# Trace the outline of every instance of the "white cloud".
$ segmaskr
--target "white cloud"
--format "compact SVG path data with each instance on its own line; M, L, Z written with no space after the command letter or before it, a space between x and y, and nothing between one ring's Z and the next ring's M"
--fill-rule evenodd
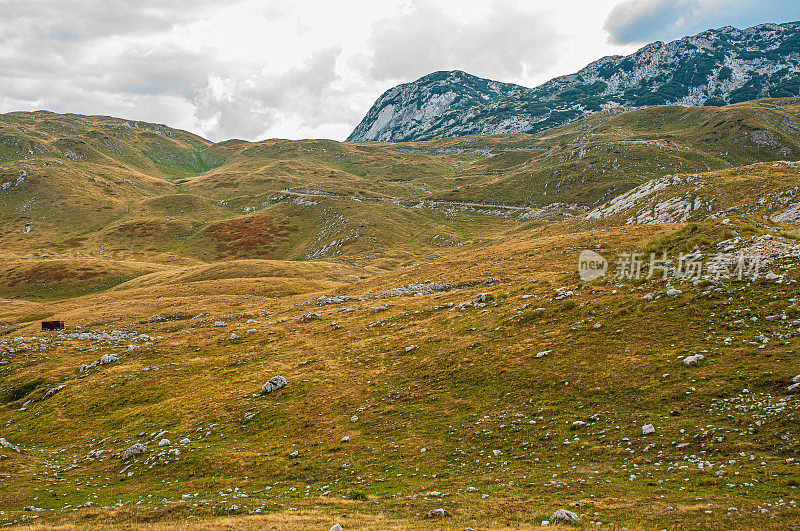
M454 17L451 12L428 0L415 0L407 11L379 21L373 25L368 42L369 54L365 64L368 73L376 80L411 80L437 70L463 70L477 75L510 78L523 78L528 70L548 67L554 63L559 52L557 32L546 13L537 10L525 9L510 1L496 1L487 5L488 9L471 20L461 21Z
M331 123L349 123L360 118L360 110L350 103L348 91L337 87L340 77L336 71L336 62L342 51L340 46L318 50L302 64L279 74L264 72L245 78L225 77L212 73L194 98L196 118L201 132L213 138L243 137L248 138L262 138L274 129L276 125L294 121L300 127L312 130Z

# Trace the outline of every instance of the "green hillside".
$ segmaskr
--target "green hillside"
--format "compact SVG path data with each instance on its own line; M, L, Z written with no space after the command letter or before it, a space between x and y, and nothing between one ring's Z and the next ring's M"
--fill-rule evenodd
M347 529L536 529L560 508L577 513L576 528L649 529L791 529L800 519L798 505L800 332L800 187L795 118L800 101L764 101L717 108L660 107L592 118L536 135L504 135L399 144L277 140L211 144L182 131L106 118L15 113L0 120L29 143L4 151L0 199L0 524L32 529L97 527L327 530L337 522ZM590 248L609 261L607 275L582 282L577 257ZM736 277L736 256L762 257L758 270ZM640 256L643 275L625 275L623 257ZM115 138L125 156L103 150L92 136ZM65 320L64 332L41 332L43 319ZM64 138L84 146L80 160L67 157ZM278 375L287 385L264 394L261 387ZM665 253L672 259L650 276L650 266ZM703 264L696 276L685 274L690 259Z

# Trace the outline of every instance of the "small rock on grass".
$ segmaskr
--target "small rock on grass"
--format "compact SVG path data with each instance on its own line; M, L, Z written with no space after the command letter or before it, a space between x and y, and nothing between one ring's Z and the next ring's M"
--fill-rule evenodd
M274 376L266 383L262 386L261 393L262 395L270 393L279 389L287 385L287 381L285 377L281 376Z
M648 435L654 433L655 431L653 424L646 424L642 426L642 435Z
M473 304L478 303L485 303L491 301L494 297L492 293L488 292L483 292L485 293L480 293L476 295L475 299L473 300Z
M330 531L343 531L343 528L337 523L338 524L334 524L329 530Z
M135 443L123 453L122 460L126 460L135 455L141 454L147 451L147 447L140 443Z
M4 438L0 438L0 448L7 448L17 452L17 453L21 453L21 449L19 447L8 441Z
M99 365L104 365L116 362L120 359L118 357L110 354L103 354L99 360Z
M436 509L432 509L428 511L427 516L429 518L441 518L445 516L446 514L444 508L438 508Z
M59 385L61 386L54 387L47 390L44 395L42 399L42 400L46 400L65 388L67 386L65 385Z
M696 366L700 360L704 359L703 355L697 354L699 355L693 355L685 357L683 360L684 365L689 366Z
M550 519L551 521L570 522L580 522L579 516L574 512L563 509L559 509L554 512Z

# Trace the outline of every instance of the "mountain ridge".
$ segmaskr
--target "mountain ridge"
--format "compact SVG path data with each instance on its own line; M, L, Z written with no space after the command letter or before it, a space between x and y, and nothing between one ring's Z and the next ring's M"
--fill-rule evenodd
M393 87L381 95L349 137L347 141L409 141L478 134L532 133L574 121L595 112L627 110L654 105L674 104L686 106L712 105L717 106L768 97L800 96L800 21L782 24L763 24L742 30L728 26L665 43L658 41L646 45L628 56L607 56L594 61L575 73L558 77L533 88L481 78L458 70L434 72L415 81Z

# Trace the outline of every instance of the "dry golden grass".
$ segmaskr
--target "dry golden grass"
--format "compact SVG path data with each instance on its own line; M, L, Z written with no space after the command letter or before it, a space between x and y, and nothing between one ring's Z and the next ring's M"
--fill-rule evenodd
M621 218L521 222L472 213L449 214L388 201L432 179L438 192L464 184L441 147L457 148L461 139L411 145L432 152L412 155L384 145L301 142L227 143L213 148L233 162L195 175L174 166L145 194L134 188L114 200L102 221L52 248L38 249L58 232L57 224L3 237L21 246L12 254L4 246L3 271L23 276L26 301L18 291L0 294L0 382L0 435L28 452L0 451L1 523L42 528L327 529L335 522L352 529L531 529L561 507L580 513L585 528L595 521L618 528L790 528L798 519L795 458L800 450L797 400L785 397L787 384L800 370L796 329L799 269L790 261L785 283L676 284L684 293L667 298L665 283L605 278L589 284L578 281L575 264L579 251L591 247L612 260L617 253L656 248L715 251L720 240L768 233L791 244L796 225L771 223L759 197L788 193L798 178L793 169L756 166L712 173L700 190L687 185L664 190L658 202L699 192L719 210L737 208L728 225L699 216L691 222L619 227ZM542 137L511 136L474 140L482 145L532 148L497 158L469 157L467 166L499 190L506 176L491 172L514 168L543 148L587 131L563 129ZM286 200L245 215L243 209L267 201L281 186L302 186L311 182L365 195L363 201L323 198L316 209ZM268 227L266 216L295 227L275 249L218 260L216 240L253 242L253 227ZM40 319L65 319L69 333L130 330L156 339L65 339L38 329ZM357 232L354 241L313 261L303 259L320 247ZM268 396L256 396L265 380L283 374L290 384ZM148 452L123 464L119 454L136 441L146 442ZM440 291L415 295L401 290L432 281L448 286ZM181 455L160 453L157 434L164 429ZM69 287L61 294L30 282L53 270L52 284ZM457 308L485 291L493 293L486 307ZM107 353L120 356L116 363L77 370ZM318 306L315 299L336 294L351 297L346 303ZM707 358L695 368L682 365L681 357L704 352ZM599 126L634 128L636 122L622 116ZM430 521L424 515L437 506L447 509L448 518ZM457 238L462 246L438 247L435 235ZM235 189L247 200L229 205L219 203ZM645 422L657 425L653 437L640 434ZM44 391L56 385L67 387L44 401ZM99 202L103 195L95 188L82 200ZM122 236L96 253L111 233ZM669 109L658 119L679 116L681 110ZM574 292L570 297L555 297L562 286ZM135 171L154 171L147 158ZM651 302L641 296L650 292L662 295ZM752 409L725 408L730 402Z

